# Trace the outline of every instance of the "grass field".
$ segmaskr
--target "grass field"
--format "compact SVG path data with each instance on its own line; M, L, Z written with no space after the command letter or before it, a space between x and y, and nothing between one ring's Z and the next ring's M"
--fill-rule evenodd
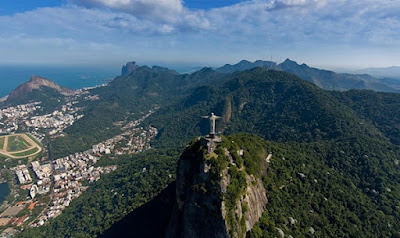
M17 136L9 136L8 138L8 142L7 151L10 152L15 152L28 149L31 145L21 136L19 135L15 135Z
M39 141L34 137L30 134L25 134L32 140L34 140L32 141L38 145L42 146L41 142Z
M0 156L8 158L15 158L19 159L37 155L42 151L41 144L29 134L16 134L14 135L8 135L0 137Z
M6 137L0 137L0 149L3 149L5 138Z
M28 150L23 152L11 153L11 155L19 157L23 157L31 155L37 152L39 149L35 147L35 148Z

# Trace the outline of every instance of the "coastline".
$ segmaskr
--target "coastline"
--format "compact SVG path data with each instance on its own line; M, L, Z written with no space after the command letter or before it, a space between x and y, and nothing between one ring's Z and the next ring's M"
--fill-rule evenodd
M7 95L1 98L0 99L0 103L1 103L7 100L9 95Z
M4 77L0 77L0 82L2 86L0 90L0 102L12 91L20 85L28 81L31 76L35 75L43 77L55 82L61 86L72 89L80 89L86 87L93 87L105 83L117 77L120 73L120 68L111 66L105 68L93 66L95 67L62 67L40 66L25 66L21 65L9 66L0 65L0 75L5 75Z

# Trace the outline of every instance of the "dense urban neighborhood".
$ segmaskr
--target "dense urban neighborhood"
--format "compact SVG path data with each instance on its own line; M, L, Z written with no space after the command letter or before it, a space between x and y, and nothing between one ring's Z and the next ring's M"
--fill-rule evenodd
M9 170L11 181L7 181L11 190L7 199L0 207L0 228L3 227L0 237L8 237L17 233L22 226L35 227L41 226L56 217L89 187L91 183L96 182L103 175L117 170L116 164L102 167L95 165L103 157L117 159L119 155L140 153L151 148L150 142L158 133L157 129L149 126L144 127L140 124L155 111L151 110L137 120L125 122L121 127L122 133L99 143L95 144L89 149L85 151L78 151L65 157L49 160L47 144L43 142L47 138L63 137L65 134L64 130L83 117L82 108L76 106L78 101L69 101L51 113L43 114L37 113L42 109L41 102L36 102L8 107L0 110L0 126L1 158L5 163L2 174ZM37 145L38 149L31 155L22 153ZM85 96L84 100L96 100L96 96L92 97ZM13 158L16 153L20 156ZM14 143L11 148L9 143ZM2 176L1 181L6 181ZM12 149L12 153L8 151Z
M49 135L61 135L63 130L67 127L72 125L76 121L84 116L78 112L82 109L74 106L77 102L77 101L67 103L61 107L60 111L56 110L49 114L42 115L38 115L34 116L34 112L42 108L41 107L40 102L29 103L29 104L18 105L14 107L10 107L0 110L0 134L7 133L12 133L18 131L21 127L24 128L29 129L29 131L34 132L45 129L49 129ZM39 138L43 138L43 136L39 136Z

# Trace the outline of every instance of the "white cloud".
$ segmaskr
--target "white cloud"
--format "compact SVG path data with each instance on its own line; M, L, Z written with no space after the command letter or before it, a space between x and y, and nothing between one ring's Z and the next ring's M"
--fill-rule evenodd
M318 8L322 7L327 4L327 1L329 0L272 0L267 3L267 8L272 9L270 10L279 9L277 10L281 9L295 7L318 7Z
M116 12L128 14L137 19L154 23L159 25L159 33L173 33L179 30L208 29L210 26L208 19L204 17L204 11L198 10L192 11L184 7L181 0L103 0L69 0L70 3L84 6L90 9L108 9Z
M176 22L184 10L181 0L69 0L70 3L80 4L89 7L104 7L119 11L128 13L138 17L146 19L159 20L169 22Z
M0 36L1 40L0 53L11 52L6 48L15 44L14 50L22 57L27 50L31 55L40 54L39 49L46 53L48 47L66 57L90 55L105 55L109 52L122 57L135 57L177 60L190 58L197 59L213 58L213 60L227 58L263 58L268 51L277 52L285 57L300 55L316 57L314 52L328 52L331 56L333 51L341 52L345 61L352 50L374 50L391 57L386 48L400 49L400 5L399 1L383 0L257 0L246 1L235 5L207 10L192 10L185 8L180 0L156 0L152 1L138 0L72 0L74 4L56 8L42 8L10 16L0 16ZM18 49L34 47L34 50ZM64 54L63 49L69 49Z

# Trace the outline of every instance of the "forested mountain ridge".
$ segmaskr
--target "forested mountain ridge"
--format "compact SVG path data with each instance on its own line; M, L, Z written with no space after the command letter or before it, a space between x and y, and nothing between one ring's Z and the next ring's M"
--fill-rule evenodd
M207 131L206 122L198 119L210 111L224 116L221 126L226 133L245 131L261 135L265 138L276 141L286 141L309 142L337 139L347 136L356 136L364 134L371 136L379 136L378 130L370 124L357 117L351 109L337 100L330 92L323 90L308 82L288 73L261 68L256 68L243 72L237 72L221 86L207 86L198 88L193 94L172 106L161 110L148 119L152 124L160 129L159 140L171 141L172 133L182 130L181 135L188 136L180 139L186 139L199 134L203 134Z
M149 105L156 104L164 104L166 100L171 101L177 98L190 94L194 88L204 85L208 85L214 83L218 83L225 75L217 72L209 68L204 68L191 74L178 74L176 71L161 67L155 66L151 68L144 66L138 66L134 69L128 74L129 75L117 77L105 87L100 88L93 90L93 94L99 94L100 98L103 100L115 102L128 107L133 105L147 108Z
M116 163L120 165L118 170L113 174L103 177L59 217L46 226L23 233L21 237L67 236L95 237L105 233L112 237L112 229L104 233L116 222L142 206L146 207L156 195L175 179L177 157L192 138L208 133L209 124L200 117L213 112L224 117L217 123L217 129L227 135L238 132L253 133L266 140L262 142L268 152L273 152L271 162L263 181L269 202L260 221L247 235L251 237L262 237L277 236L283 232L288 236L299 237L315 235L322 237L395 237L399 234L400 164L399 134L391 133L391 129L399 126L397 116L399 99L397 94L357 90L346 92L333 92L323 90L313 84L288 73L262 68L227 74L214 81L212 70L205 68L203 73L210 76L209 85L199 83L197 87L187 87L183 83L181 94L166 103L160 103L160 109L144 122L159 129L159 135L153 143L154 150L142 155L122 158L118 161L105 159L101 163ZM147 101L146 90L157 90L151 77L153 69L145 68L138 73L151 80L141 83L142 94L132 94L132 98L140 95L144 104L152 105L154 100ZM122 92L127 94L134 91L127 89L123 92L123 85L136 87L140 83L121 80L118 87L110 86L114 93L106 94L107 87L95 92L104 96L101 103L106 103L106 96ZM250 148L253 144L252 135L240 134L227 137L232 141L243 141ZM125 115L128 106L134 110L136 98L124 105L123 100L115 99L112 104L121 104L121 115ZM151 237L156 237L150 221L148 228L141 228ZM142 212L143 220L152 221L146 214ZM143 167L150 168L149 173L141 173ZM163 89L158 89L161 95L165 95ZM105 120L113 114L104 114ZM135 81L132 71L130 80ZM134 229L135 224L126 223ZM198 75L200 83L203 76ZM162 216L169 217L168 212ZM255 162L254 167L260 166ZM172 86L175 79L171 79Z
M367 74L340 74L332 71L313 68L305 64L299 65L297 62L287 59L280 64L270 61L264 61L258 60L253 63L248 61L243 60L237 64L233 65L226 65L215 70L219 72L230 73L242 71L258 67L264 67L270 69L279 70L294 74L301 78L311 82L324 89L329 90L333 90L344 91L352 89L368 89L376 91L389 92L394 92L398 93L400 92L393 83L386 80L373 77Z
M259 67L263 67L271 69L278 69L278 65L274 62L270 61L266 61L258 60L254 62L250 62L246 60L243 60L238 63L233 65L227 64L222 67L216 69L216 71L224 73L233 73L239 71L243 71L254 68Z
M322 70L315 68L310 67L305 64L300 65L293 61L286 59L284 62L278 65L279 69L296 75L315 84L320 87L327 90L333 90L344 91L352 89L368 89L377 91L388 92L399 92L399 91L387 85L379 79L366 74L338 74L332 71Z
M388 138L396 145L400 145L400 95L393 93L376 93L372 91L365 91L352 90L342 93L335 93L339 100L353 109L360 117L368 120L384 134Z
M176 138L173 134L193 136L205 133L208 125L199 118L211 110L224 118L217 127L223 128L224 133L248 132L257 134L268 140L286 142L301 142L310 149L306 154L312 151L316 152L315 161L328 172L333 170L340 173L347 185L353 186L354 193L364 197L369 205L371 214L361 213L353 208L346 208L358 214L358 223L363 224L363 216L372 218L377 211L383 211L384 216L378 215L382 221L388 221L392 224L399 221L397 202L400 194L397 188L400 183L399 162L396 158L400 157L400 151L397 145L390 142L399 139L400 134L392 132L389 128L396 129L399 125L398 121L390 116L397 114L399 109L386 111L384 107L380 109L383 113L377 118L371 120L374 114L368 113L369 117L361 116L362 110L354 110L356 106L377 109L380 102L389 109L395 107L399 102L398 94L380 93L369 91L353 91L345 93L325 91L305 81L286 73L261 68L257 68L240 73L236 73L221 86L215 86L201 87L193 94L173 107L161 111L148 120L161 130L157 143L173 145L179 144L182 137ZM359 97L367 99L369 93L380 99L378 105L366 107L369 103L374 104L369 100L358 105L359 100L353 99L350 104L344 100L357 93ZM372 235L377 225L386 232L381 234L396 234L396 229L386 229L382 223L374 219L374 228L368 227L363 228L367 237ZM388 120L392 123L384 127L384 119ZM339 234L337 230L333 233L326 231L325 235ZM348 231L342 234L348 233L357 234L356 230ZM288 200L294 194L290 190ZM358 199L352 198L352 204ZM286 170L291 168L279 168ZM293 179L289 176L285 179Z
M54 157L59 157L67 155L76 151L83 151L90 148L94 144L107 139L120 133L119 128L114 124L123 121L136 120L145 114L148 110L173 104L193 92L195 88L202 85L217 84L224 81L226 75L221 73L216 72L210 68L204 68L192 74L179 74L175 71L156 66L150 68L146 66L135 66L127 76L121 76L117 77L105 87L101 87L90 90L90 95L100 98L94 101L87 101L78 105L83 106L85 116L71 127L66 130L66 136L57 139L51 142Z

